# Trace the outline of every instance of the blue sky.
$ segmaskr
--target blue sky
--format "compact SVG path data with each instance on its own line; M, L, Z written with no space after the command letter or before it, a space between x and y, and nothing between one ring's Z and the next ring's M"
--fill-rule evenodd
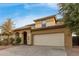
M29 24L33 23L33 20L43 17L57 14L59 9L57 5L58 4L53 3L55 4L51 3L34 3L36 4L32 3L28 3L24 4L20 3L15 3L17 4L0 4L0 26L7 18L11 18L13 21L15 25L13 26L18 27L19 27Z

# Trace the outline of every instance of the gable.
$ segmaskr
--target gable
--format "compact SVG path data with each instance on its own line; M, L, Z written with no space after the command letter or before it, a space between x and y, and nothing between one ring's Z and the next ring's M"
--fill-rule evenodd
M36 20L35 21L35 27L38 28L42 27L42 23L45 22L46 24L46 26L51 26L56 24L56 20L55 16L50 16L52 17L47 17Z

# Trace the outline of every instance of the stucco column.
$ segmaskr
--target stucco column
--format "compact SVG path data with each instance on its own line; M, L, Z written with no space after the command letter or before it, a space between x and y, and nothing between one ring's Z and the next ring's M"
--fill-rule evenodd
M19 32L19 36L21 39L21 43L19 44L24 44L23 40L23 36L22 32Z
M32 44L31 33L31 31L29 29L27 32L27 44L30 45Z
M65 48L67 49L71 49L72 47L72 35L71 31L67 28L66 27L64 33L65 31Z
M15 40L16 36L15 33L13 33L12 38L14 38Z

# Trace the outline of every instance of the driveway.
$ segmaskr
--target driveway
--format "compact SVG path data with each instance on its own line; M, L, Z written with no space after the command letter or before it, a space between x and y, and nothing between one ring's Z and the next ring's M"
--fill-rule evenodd
M44 46L31 46L21 45L19 46L13 46L9 48L1 50L0 51L0 56L66 56L65 50L63 49L56 49L52 47Z
M79 46L75 47L70 50L67 50L67 55L70 56L79 56Z

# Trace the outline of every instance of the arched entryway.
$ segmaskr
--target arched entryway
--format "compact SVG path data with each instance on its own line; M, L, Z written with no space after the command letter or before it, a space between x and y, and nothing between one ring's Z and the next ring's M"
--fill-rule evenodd
M23 34L24 44L28 45L27 44L27 32L23 32Z

